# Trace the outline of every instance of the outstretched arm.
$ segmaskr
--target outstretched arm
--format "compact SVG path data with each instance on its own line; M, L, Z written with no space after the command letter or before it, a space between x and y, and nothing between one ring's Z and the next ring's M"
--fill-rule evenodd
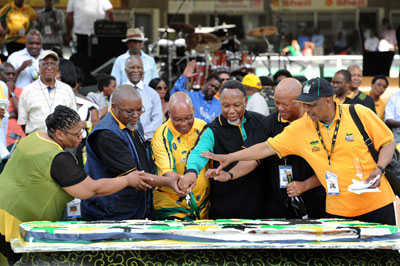
M250 147L233 153L225 154L216 154L209 152L202 152L202 156L203 156L209 159L215 160L220 162L220 166L218 167L218 171L220 171L231 163L237 161L249 161L261 159L276 154L276 152L265 142L260 143Z

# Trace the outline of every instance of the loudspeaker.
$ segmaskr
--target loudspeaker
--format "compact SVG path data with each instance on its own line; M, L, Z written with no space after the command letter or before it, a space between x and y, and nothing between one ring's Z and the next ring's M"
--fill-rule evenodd
M389 76L390 70L391 65L394 57L394 52L392 51L382 52L378 52L364 51L363 56L363 76L373 76L380 75Z
M112 58L117 57L127 51L127 45L121 41L126 36L95 36L97 35L91 37L91 48L92 66L92 70L93 70L100 66Z

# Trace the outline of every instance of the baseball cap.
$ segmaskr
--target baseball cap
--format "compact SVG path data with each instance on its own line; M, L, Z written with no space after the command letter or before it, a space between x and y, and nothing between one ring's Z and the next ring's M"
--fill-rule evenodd
M309 80L303 83L301 94L293 101L297 101L307 103L311 103L317 101L319 98L333 96L334 94L334 90L328 81L322 78L317 77Z
M40 60L44 60L46 57L51 56L55 57L57 60L58 61L59 61L59 57L58 57L57 53L53 52L55 51L49 50L45 50L40 54L39 59Z
M261 83L261 81L259 77L258 77L254 74L247 74L242 80L242 84L247 86L252 87L259 89L261 89L262 88Z

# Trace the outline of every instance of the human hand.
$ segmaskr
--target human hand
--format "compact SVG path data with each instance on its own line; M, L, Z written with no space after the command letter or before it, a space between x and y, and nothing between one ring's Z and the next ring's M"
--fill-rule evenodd
M379 177L382 173L382 171L378 168L375 169L375 170L371 172L369 176L364 182L364 183L368 183L374 180L379 174ZM381 179L380 177L369 187L372 188L379 187L381 183Z
M304 183L300 181L292 181L286 185L286 189L287 191L288 197L294 197L299 196L305 191L304 187Z
M179 197L183 197L186 196L186 193L179 189L178 183L183 177L183 176L178 174L174 172L170 172L170 173L164 175L164 176L167 180L169 186L176 192Z
M128 185L135 188L141 190L145 190L150 189L153 187L147 183L153 181L153 178L146 176L146 173L143 171L137 171L137 170L130 173L125 176L128 180Z
M180 190L188 193L192 191L192 190L195 186L197 181L196 174L195 174L191 172L186 174L179 180L178 185Z
M187 78L191 78L196 75L198 75L199 74L194 72L195 70L196 64L196 60L191 60L187 65L185 69L184 68L183 76Z
M228 172L222 170L217 173L217 169L210 169L212 168L208 169L205 175L206 178L211 178L217 181L224 182L231 180L231 176L228 173Z
M25 60L19 68L21 71L28 67L28 66L32 65L32 60L26 60L26 62Z
M230 154L216 154L209 152L202 152L201 155L202 156L219 162L220 164L220 165L217 169L216 174L218 174L219 176L220 171L231 163L233 162L233 161Z

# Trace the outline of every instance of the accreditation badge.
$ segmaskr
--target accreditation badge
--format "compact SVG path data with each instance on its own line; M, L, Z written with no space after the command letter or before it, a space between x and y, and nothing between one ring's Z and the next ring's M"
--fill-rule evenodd
M44 27L44 31L45 35L52 35L52 30L50 25L45 25Z
M75 199L72 201L67 203L67 215L68 219L79 218L81 218L81 200L79 199Z
M328 194L331 195L338 195L340 194L339 191L338 179L337 175L328 171L327 170L325 177L326 178Z
M289 179L292 179L292 166L290 165L279 165L279 172L280 184L280 188L285 188L289 181Z

